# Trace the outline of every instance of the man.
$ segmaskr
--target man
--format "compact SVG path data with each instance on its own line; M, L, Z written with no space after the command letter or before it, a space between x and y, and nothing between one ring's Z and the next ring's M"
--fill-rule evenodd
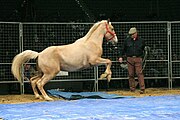
M144 94L145 92L145 88L144 77L142 69L142 58L145 46L145 41L141 38L138 35L137 29L134 27L129 29L129 35L125 40L123 44L122 51L120 53L119 62L122 63L123 61L123 60L122 56L126 55L127 59L128 71L129 81L129 85L131 92L135 92L136 87L139 81L140 93L140 94ZM135 80L135 72L138 78L138 82L136 81Z

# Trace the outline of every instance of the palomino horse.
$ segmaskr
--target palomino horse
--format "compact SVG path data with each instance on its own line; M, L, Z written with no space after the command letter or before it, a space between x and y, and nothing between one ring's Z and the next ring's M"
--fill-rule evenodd
M36 98L42 99L37 90L37 87L45 100L54 100L48 96L43 88L46 83L50 80L55 77L60 70L67 71L72 72L70 71L75 71L93 66L100 65L106 65L106 69L104 73L104 74L101 75L101 79L106 77L108 81L110 81L112 73L110 69L112 63L111 60L107 59L101 58L102 54L102 48L103 38L114 43L118 42L118 40L113 27L109 21L110 20L102 20L102 21L95 23L88 32L85 36L75 41L74 43L66 45L58 46L51 46L45 49L41 52L37 52L30 50L23 51L23 52L15 56L12 63L12 72L15 78L17 78L21 83L21 76L22 66L23 64L31 59L37 59L37 66L38 70L37 75L36 75L30 79L31 84L34 94Z

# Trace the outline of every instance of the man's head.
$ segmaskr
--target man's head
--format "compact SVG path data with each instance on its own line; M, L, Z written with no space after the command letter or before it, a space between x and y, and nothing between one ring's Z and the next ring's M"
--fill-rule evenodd
M131 27L133 28L130 28L129 33L131 35L137 32L137 29L135 27Z
M137 29L135 27L131 27L133 28L130 28L129 32L129 36L130 34L132 38L136 38L137 36Z

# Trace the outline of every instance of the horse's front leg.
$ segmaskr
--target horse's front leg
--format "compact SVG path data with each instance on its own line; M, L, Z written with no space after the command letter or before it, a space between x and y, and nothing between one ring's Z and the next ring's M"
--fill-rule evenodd
M100 79L107 78L108 82L110 82L112 74L111 69L112 62L108 59L107 60L106 69L104 73L102 75L101 73Z
M106 67L106 69L104 73L102 75L101 73L100 79L107 78L108 82L110 82L112 74L111 70L111 66L112 64L111 60L102 58L98 58L96 61L96 64L99 65L100 65L104 64Z

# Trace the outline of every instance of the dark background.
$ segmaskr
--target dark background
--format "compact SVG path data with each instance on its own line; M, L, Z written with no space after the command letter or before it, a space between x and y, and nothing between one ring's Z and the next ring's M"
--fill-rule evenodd
M11 22L95 22L104 19L110 18L112 22L146 21L180 21L180 0L0 0L0 11L1 15L0 17L0 21ZM1 90L0 94L13 93L19 91L19 84L11 84L1 84ZM147 87L152 87L167 86L167 81L163 80L158 80L155 79L148 81ZM110 88L124 88L124 87L128 88L128 80L122 80L120 81L112 81L110 84ZM92 89L93 83L89 84L90 83L86 83L82 86L89 89ZM99 87L105 89L101 86L106 86L106 81L99 81ZM26 91L32 91L29 83L25 84ZM71 82L69 86L67 85L65 86L69 87L68 90L71 90L70 86L72 85L76 87L75 83ZM79 84L77 89L80 90ZM11 46L18 47L12 44ZM10 44L3 46L6 47ZM19 35L16 32L15 35ZM2 88L2 87L4 87L4 92ZM176 84L177 86L180 84Z
M12 22L16 21L27 22L93 22L104 19L111 18L111 21L119 22L134 21L176 21L180 19L180 14L179 16L180 8L180 0L0 0L0 12L1 14L0 21L8 21Z

